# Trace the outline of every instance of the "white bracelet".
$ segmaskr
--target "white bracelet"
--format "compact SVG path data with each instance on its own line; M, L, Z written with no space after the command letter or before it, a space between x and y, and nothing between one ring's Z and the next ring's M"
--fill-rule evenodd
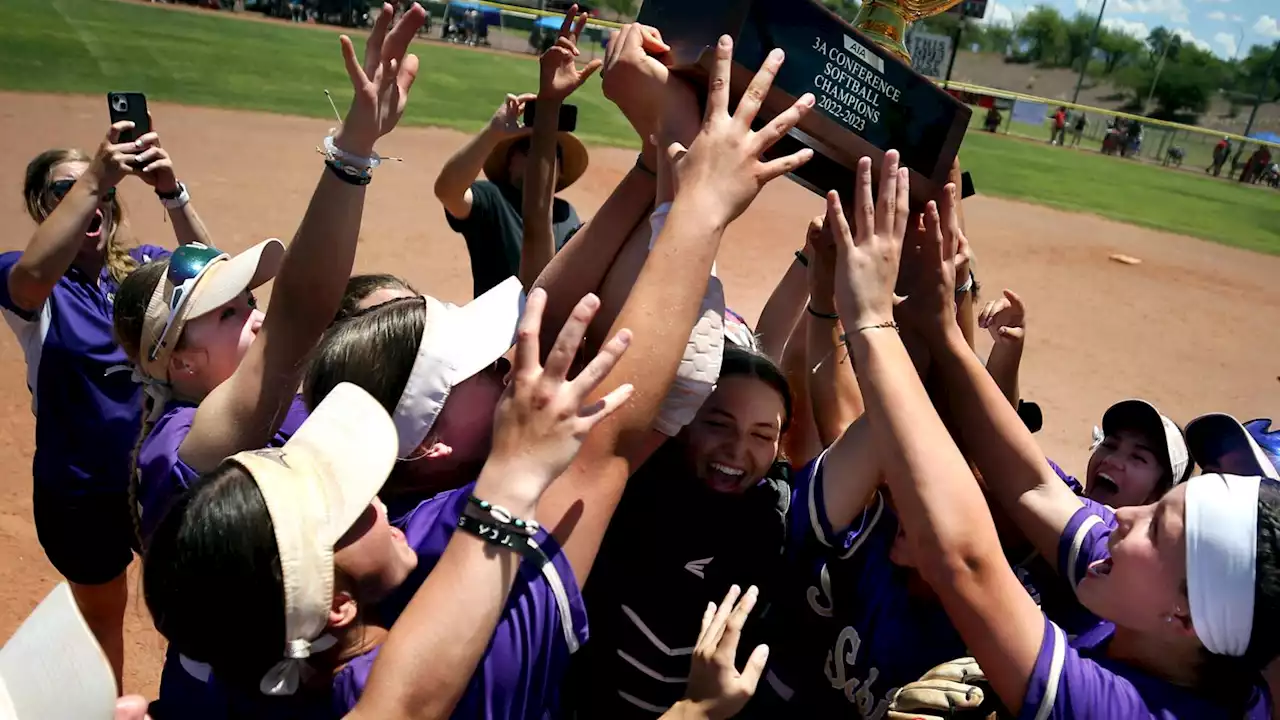
M173 198L160 198L161 203L166 209L175 210L185 207L190 201L190 196L185 184L179 182L178 187L180 191L178 196Z
M323 142L323 152L328 159L340 159L345 166L357 166L371 170L376 169L381 163L383 158L375 152L371 157L364 157L353 154L338 148L334 142L333 135L328 135Z
M969 292L973 288L974 282L974 275L972 271L970 271L967 280L960 286L955 289L956 294L959 295Z

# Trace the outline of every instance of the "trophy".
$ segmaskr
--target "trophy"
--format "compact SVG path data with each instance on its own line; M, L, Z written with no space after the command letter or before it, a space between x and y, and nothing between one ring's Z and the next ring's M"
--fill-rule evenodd
M773 159L807 147L814 151L814 158L792 174L792 179L820 195L834 189L846 197L852 193L857 159L870 155L875 178L887 149L899 150L902 164L910 169L912 203L918 205L934 197L945 183L973 111L910 67L903 40L908 22L944 11L961 0L866 0L852 26L815 0L645 0L637 21L657 28L670 48L671 69L702 89L715 63L715 45L724 33L735 40L730 88L735 104L772 48L783 48L787 57L756 120L757 128L765 125L808 91L816 97L814 109L766 154Z

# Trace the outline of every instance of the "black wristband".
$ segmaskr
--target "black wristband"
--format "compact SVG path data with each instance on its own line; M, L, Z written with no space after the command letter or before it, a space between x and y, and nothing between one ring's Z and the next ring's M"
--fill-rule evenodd
M811 304L807 304L806 307L807 312L811 315L822 319L833 320L838 320L839 317L838 313L825 313L817 311L813 308Z
M795 251L795 256L796 260L806 267L810 266L809 265L809 260L804 254L801 250Z
M458 518L458 528L478 537L490 544L512 550L518 553L528 560L536 564L540 568L548 562L548 558L538 547L530 536L507 529L495 523L489 523L475 518L463 513Z
M356 186L367 186L371 181L372 175L366 172L365 174L355 174L347 172L344 168L349 166L341 166L335 160L330 160L325 163L331 173L341 180L349 184Z
M652 177L656 178L657 175L656 171L649 168L643 163L643 153L640 153L637 157L635 167Z
M171 192L161 192L159 189L155 190L155 194L162 200L174 200L180 197L186 189L184 185L180 182L178 182L175 190Z

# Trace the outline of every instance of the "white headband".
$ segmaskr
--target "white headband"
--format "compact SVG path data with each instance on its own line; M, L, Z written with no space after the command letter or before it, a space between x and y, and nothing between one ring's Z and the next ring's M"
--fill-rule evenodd
M398 457L405 460L418 448L429 433L452 389L456 374L454 367L439 349L448 341L440 336L447 334L443 327L449 320L449 313L443 303L429 296L422 296L426 307L426 320L415 360L408 380L392 416L399 440Z
M1192 478L1187 484L1185 503L1185 529L1187 560L1187 582L1191 617L1196 634L1207 649L1216 654L1239 657L1244 655L1251 638L1255 596L1258 502L1261 477L1210 474Z

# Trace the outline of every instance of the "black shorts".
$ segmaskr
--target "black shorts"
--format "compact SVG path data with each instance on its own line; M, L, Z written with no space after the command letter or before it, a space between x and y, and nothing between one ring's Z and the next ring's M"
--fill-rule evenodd
M33 497L33 512L38 539L52 565L71 583L86 585L104 584L121 575L132 561L136 543L136 537L127 494L101 494L77 496L44 491L37 488Z

